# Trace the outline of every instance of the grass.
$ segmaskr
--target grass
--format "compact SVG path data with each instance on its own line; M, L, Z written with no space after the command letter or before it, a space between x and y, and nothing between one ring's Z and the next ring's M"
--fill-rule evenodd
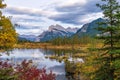
M27 42L25 43L20 43L15 45L14 48L34 48L32 49L36 48L49 49L65 49L74 50L72 49L79 50L85 50L90 47L102 47L100 46L103 44L99 43L96 45L92 46L92 44L78 44L70 45L72 44L66 45L58 45L60 46L56 45L52 45L51 43L33 43Z

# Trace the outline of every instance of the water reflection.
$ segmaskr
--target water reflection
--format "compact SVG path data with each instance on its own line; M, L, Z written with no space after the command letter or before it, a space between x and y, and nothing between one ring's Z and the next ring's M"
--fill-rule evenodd
M3 56L0 56L0 59L4 60L7 59L11 60L14 64L18 64L19 63L23 60L25 59L28 60L33 60L34 65L37 65L39 69L40 68L41 68L45 67L47 70L48 71L52 70L56 75L61 75L65 77L65 71L64 62L61 62L61 63L55 60L52 60L48 58L45 58L45 56L50 55L54 54L53 53L53 52L49 50L48 52L47 50L47 54L45 50L41 49L15 49L11 51L10 50L9 55L5 54L7 52L1 53L0 54ZM57 80L59 80L58 78ZM64 80L66 80L65 78Z
M1 53L0 54L3 56L0 56L0 59L4 60L7 59L11 60L14 64L17 64L26 59L27 60L32 60L34 64L35 65L39 67L37 68L41 68L45 67L49 73L50 70L52 70L57 76L56 80L67 80L65 76L67 74L68 77L73 76L71 75L69 76L67 73L67 71L71 71L68 69L73 69L71 70L75 69L71 67L71 62L70 65L65 61L61 60L59 63L59 60L56 60L60 58L60 60L62 56L62 59L69 58L66 60L70 62L74 61L79 62L77 61L81 62L83 60L78 58L74 59L73 60L72 55L78 52L79 52L81 51L69 50L51 50L45 49L47 50L41 49L13 49L13 50L9 52L9 56L8 54L4 54L7 52ZM48 57L46 59L46 56L55 56L57 59L51 59ZM68 80L70 80L69 78Z

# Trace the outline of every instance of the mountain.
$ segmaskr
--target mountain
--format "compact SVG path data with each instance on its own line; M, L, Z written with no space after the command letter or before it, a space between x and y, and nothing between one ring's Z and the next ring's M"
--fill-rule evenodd
M19 39L24 40L32 41L36 41L37 36L33 35L19 35Z
M40 42L48 41L55 38L60 37L68 36L66 37L68 37L74 34L75 34L78 29L79 28L72 28L68 27L70 28L65 28L60 25L56 24L57 25L53 25L49 26L49 29L45 31L37 37L40 38L36 40L38 41L42 41Z
M75 33L77 32L78 28L74 28L69 27L65 29L67 30L66 31L70 32Z
M91 22L83 25L80 29L76 28L70 28L72 27L65 28L60 25L57 25L59 24L49 26L48 30L45 31L38 36L32 35L19 35L19 39L27 40L29 41L40 42L38 41L42 42L47 41L54 39L58 37L65 37L63 36L71 37L73 35L78 35L80 37L85 36L83 35L95 36L99 34L100 32L95 29L95 28L99 27L99 23L98 25L99 22L104 22L105 20L101 18L97 18L99 19L94 20ZM104 24L103 26L102 24L103 27L108 26Z
M85 35L94 36L98 35L100 32L95 29L96 28L100 27L99 26L98 22L99 23L106 21L105 20L101 18L99 18L89 23L83 25L76 33L76 35L78 35L80 37ZM106 26L108 26L104 24L100 26L104 27Z

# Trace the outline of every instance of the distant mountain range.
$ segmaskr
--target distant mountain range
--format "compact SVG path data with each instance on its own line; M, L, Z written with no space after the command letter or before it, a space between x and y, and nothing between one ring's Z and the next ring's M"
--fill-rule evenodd
M37 36L33 35L19 35L19 39L22 40L23 40L34 41L32 42L36 41Z
M67 36L65 37L70 37L74 35L78 35L80 37L85 35L94 36L95 36L100 33L100 32L95 29L95 28L99 27L99 23L98 25L99 22L104 22L105 20L101 18L97 18L99 19L94 20L91 22L83 25L80 29L78 28L69 28L71 27L65 28L60 25L57 25L59 24L49 26L49 29L45 31L38 36L30 35L21 35L18 37L23 38L24 38L31 41L41 42L48 41L54 39L58 37L62 37ZM108 25L102 25L104 27Z
M43 33L38 36L40 42L41 41L42 42L51 40L52 39L59 37L62 37L67 36L67 37L71 36L77 32L78 28L72 28L68 27L70 28L65 28L60 25L56 24L57 25L53 25L49 26L49 29L48 30L43 32Z

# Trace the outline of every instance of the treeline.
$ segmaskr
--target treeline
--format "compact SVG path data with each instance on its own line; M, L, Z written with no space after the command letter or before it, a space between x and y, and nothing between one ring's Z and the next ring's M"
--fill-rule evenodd
M82 37L77 36L79 35L75 35L72 37L65 37L67 36L63 37L58 37L54 39L53 39L50 41L48 41L54 45L69 45L72 44L70 45L77 44L95 44L101 41L87 35Z
M34 42L29 40L28 40L24 38L18 37L18 42L17 40L18 45L20 43L32 42Z

